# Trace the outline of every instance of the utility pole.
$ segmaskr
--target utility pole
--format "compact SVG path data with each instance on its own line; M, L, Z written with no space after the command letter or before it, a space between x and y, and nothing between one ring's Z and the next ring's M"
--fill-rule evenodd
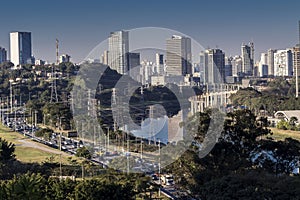
M16 114L16 107L14 110L14 122L15 120L14 128L14 132L16 129L16 125L17 127L16 121L17 123Z
M59 143L60 141L59 149L61 152L62 148L62 125L61 121L62 117L59 117L59 126L60 134L60 138Z
M109 151L110 145L110 134L109 127L107 127L107 132L108 130L107 135L107 148Z
M158 165L159 169L158 173L159 183L159 199L161 195L160 185L161 187L161 181L160 177L161 171L161 153L160 149L161 151L160 147L161 149L160 144L160 138L159 141L159 164Z
M92 90L88 89L88 99L87 106L88 112L88 116L91 116L91 91Z
M31 122L32 134L31 132L32 136L32 140L34 136L33 131L33 123L34 117L32 109L30 109L31 118Z
M62 178L62 164L61 153L60 156L60 181Z
M141 159L143 159L143 141L141 136Z
M9 80L10 86L10 109L11 107L10 111L12 114L13 110L13 103L12 90L12 84L13 80L11 79Z
M54 65L52 65L52 69L51 76L52 80L51 84L50 88L51 86L51 92L50 103L54 102L58 102L57 88L56 83L56 72L54 72Z
M112 91L112 107L116 107L117 106L116 95L116 88L113 88ZM114 127L114 132L118 131L117 130L117 124L116 120L114 120L114 124L113 129ZM118 111L117 109L117 117L119 117L119 107L117 107Z
M148 142L150 146L151 142L151 141L153 137L153 123L152 125L153 119L153 110L154 106L152 105L151 104L149 111L150 125L149 135ZM154 141L155 143L155 140Z
M127 153L128 151L127 156L127 174L129 174L129 155L130 157L129 151L130 153L129 146L129 140L127 136Z
M37 127L37 115L38 111L36 109L35 111L35 127Z
M82 161L82 179L84 179L84 161Z

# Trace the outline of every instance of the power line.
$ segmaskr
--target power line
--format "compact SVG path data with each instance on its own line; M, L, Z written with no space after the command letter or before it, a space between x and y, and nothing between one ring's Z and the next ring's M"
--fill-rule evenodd
M52 65L52 69L51 76L52 80L51 84L50 88L51 86L51 92L50 103L54 102L58 102L57 88L56 85L56 73L54 73L54 65Z

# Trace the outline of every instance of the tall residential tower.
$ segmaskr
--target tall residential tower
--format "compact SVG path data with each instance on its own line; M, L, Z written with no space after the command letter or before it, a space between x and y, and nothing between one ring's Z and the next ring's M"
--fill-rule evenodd
M122 31L111 32L108 41L109 48L108 61L109 66L116 71L121 74L125 74L128 72L129 68L128 60L129 44L129 36L128 31L120 30Z
M31 33L29 32L11 32L10 35L10 60L15 66L23 64L31 63L32 53L31 37Z
M242 44L241 48L242 58L242 72L246 75L250 76L253 75L254 63L254 45L252 42L248 45Z

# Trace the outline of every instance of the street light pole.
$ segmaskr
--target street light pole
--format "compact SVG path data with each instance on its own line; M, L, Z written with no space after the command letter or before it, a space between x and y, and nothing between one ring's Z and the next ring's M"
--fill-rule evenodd
M13 80L11 79L9 80L10 86L10 106L11 110L10 110L12 114L13 109L13 105L12 92L12 84Z
M33 138L33 122L34 118L32 109L30 109L31 119L31 127L32 131L31 129L32 133L31 132L32 135L32 140Z
M60 156L60 181L62 178L62 164L61 153Z
M110 145L110 136L109 127L107 127L108 132L107 136L108 134L107 141L107 148L109 151Z
M35 129L37 126L37 115L38 111L36 109L35 111Z
M127 156L127 174L129 174L129 155L130 157L129 151L130 153L129 146L129 141L127 138L127 153L128 151Z
M62 130L61 119L63 118L59 117L59 123L60 137L60 142L59 149L61 152L62 148Z
M143 159L143 141L141 137L141 159Z

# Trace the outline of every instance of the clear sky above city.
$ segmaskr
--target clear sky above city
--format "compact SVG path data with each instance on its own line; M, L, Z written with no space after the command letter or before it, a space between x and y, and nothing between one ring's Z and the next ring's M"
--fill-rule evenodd
M270 48L280 49L294 46L298 39L298 20L300 20L300 1L291 1L253 0L249 1L233 0L226 1L222 0L211 1L191 0L182 1L160 0L143 1L137 0L118 1L114 0L104 1L91 0L77 1L58 0L44 1L29 0L25 1L17 0L1 2L0 45L9 50L9 31L28 31L32 32L33 53L36 59L41 59L51 61L55 61L55 38L60 39L60 53L66 53L71 55L74 62L80 62L97 44L106 39L111 31L151 26L169 28L182 32L190 36L200 43L203 47L220 48L226 52L226 56L240 54L240 47L243 42L247 43L253 40L255 44L256 56Z

